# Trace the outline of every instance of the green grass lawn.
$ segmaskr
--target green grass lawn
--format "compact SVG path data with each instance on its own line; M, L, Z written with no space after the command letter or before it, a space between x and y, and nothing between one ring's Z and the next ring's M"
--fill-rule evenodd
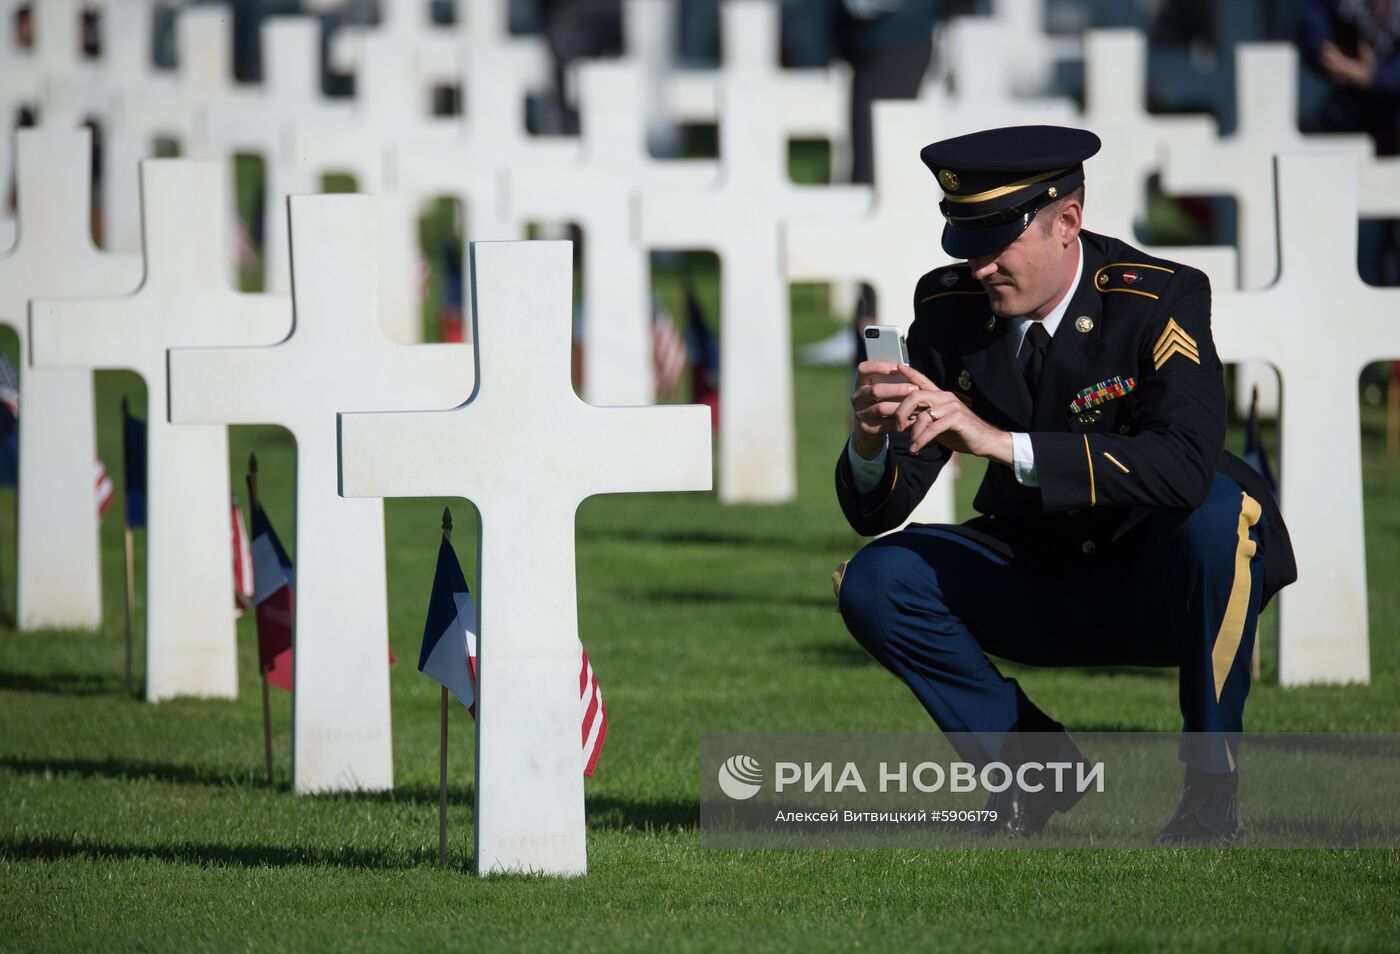
M264 785L253 620L240 622L241 696L236 702L181 700L148 706L122 689L121 513L115 508L103 526L106 625L100 633L0 631L0 893L0 947L17 949L144 948L770 949L925 948L949 950L1372 950L1400 945L1400 853L1389 851L996 850L723 852L700 849L697 822L699 734L708 731L934 731L913 697L855 647L834 610L829 573L862 543L843 522L831 491L830 468L844 436L848 382L844 369L798 370L800 495L791 505L720 507L711 493L590 499L577 515L580 632L605 688L611 729L596 778L587 783L590 875L578 880L470 876L472 727L461 708L453 709L449 867L436 863L438 685L414 671L444 504L453 506L459 554L473 579L475 513L464 500L397 500L388 502L388 564L396 789L391 794L299 797L288 791L289 697L274 695L277 783ZM1249 726L1259 730L1400 731L1400 462L1384 457L1379 413L1366 409L1364 429L1373 684L1290 690L1260 684L1249 701ZM1008 666L1042 707L1076 728L1173 731L1180 723L1171 671L1037 671ZM291 437L276 428L234 428L231 438L237 490L249 450L259 453L264 504L292 549ZM116 470L119 396L145 397L133 375L99 374L100 452ZM795 289L798 340L814 340L834 328L815 289ZM13 608L13 496L0 495L6 605ZM958 493L964 512L977 476L970 466Z

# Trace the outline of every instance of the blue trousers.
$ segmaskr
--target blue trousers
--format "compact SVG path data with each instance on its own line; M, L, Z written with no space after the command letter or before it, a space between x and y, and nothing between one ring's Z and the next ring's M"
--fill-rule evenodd
M1260 506L1231 479L1217 474L1206 500L1194 510L1159 509L1103 556L1058 567L1022 566L943 526L917 525L874 541L853 557L841 582L839 608L851 634L879 662L907 684L940 728L952 734L962 757L980 765L996 757L1005 731L1051 725L1013 680L1001 675L987 654L1024 664L1063 667L1130 665L1179 667L1179 701L1185 726L1180 755L1186 764L1206 772L1232 772L1251 675L1250 666L1262 593L1263 562Z

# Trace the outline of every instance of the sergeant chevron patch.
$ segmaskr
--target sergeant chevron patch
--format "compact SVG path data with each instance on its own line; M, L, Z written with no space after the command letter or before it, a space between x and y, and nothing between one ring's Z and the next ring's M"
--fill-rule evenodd
M1160 370L1166 362L1176 355L1182 355L1198 365L1200 364L1199 350L1196 341L1170 316L1168 324L1154 346L1153 357L1156 370Z

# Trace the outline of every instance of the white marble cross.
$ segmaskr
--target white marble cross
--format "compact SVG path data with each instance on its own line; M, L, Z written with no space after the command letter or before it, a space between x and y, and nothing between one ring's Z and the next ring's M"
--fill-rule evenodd
M103 62L94 63L84 59L82 52L82 21L85 5L78 0L44 0L31 6L37 48L33 65L39 72L39 125L68 128L82 124L86 119L97 118L105 127L110 121L110 88Z
M636 67L644 79L644 87L648 92L644 106L648 141L662 145L673 144L676 133L675 118L666 112L665 79L674 70L676 55L673 42L677 32L678 9L670 0L623 0L623 34L624 46L623 61Z
M743 2L728 9L723 22L725 49L736 53L735 75L720 87L720 179L712 188L650 189L641 200L641 240L650 247L714 249L721 258L720 409L719 497L723 502L784 502L796 494L796 462L789 299L780 236L781 223L832 216L854 216L870 205L867 191L856 189L803 187L793 184L787 174L787 134L772 121L786 97L779 85L764 81L758 73L747 83L743 65L760 62L760 57L736 55L756 38L746 30L752 21L732 13L754 8Z
M421 143L449 141L458 127L454 121L432 118L427 85L419 83L414 64L393 36L372 33L360 37L355 104L351 114L335 120L321 118L293 124L289 130L289 157L312 182L320 182L326 173L350 173L359 192L383 195L379 211L380 260L379 322L393 341L410 344L421 339L421 306L416 267L418 243L417 203L410 197L385 195L394 191L390 166L392 144L409 141Z
M320 61L320 32L317 20L309 17L274 17L265 22L261 30L263 82L257 87L232 93L226 100L211 107L201 119L209 141L229 152L254 152L264 159L265 286L269 291L286 292L290 286L290 261L287 246L286 195L321 191L320 184L290 159L289 128L316 119L342 119L350 114L351 105L330 100L321 90Z
M1282 685L1369 681L1368 623L1359 418L1356 383L1362 368L1370 362L1400 358L1400 290L1366 286L1357 275L1358 161L1354 155L1284 154L1277 161L1280 272L1277 281L1262 291L1220 296L1214 300L1214 339L1224 361L1265 361L1277 368L1284 382L1281 423L1280 498L1298 562L1299 581L1279 594L1279 678ZM1318 183L1326 183L1327 201L1317 201Z
M358 39L355 103L350 114L334 118L310 117L291 124L291 159L319 180L328 171L354 175L359 192L383 193L388 185L388 146L393 142L450 137L455 130L454 122L432 118L428 89L416 81L415 66L410 54L400 48L394 38L373 33Z
M472 243L476 315L477 376L473 399L455 411L340 415L341 491L345 496L464 496L480 513L479 571L480 647L477 721L476 866L480 875L505 870L580 875L587 869L580 727L574 521L578 504L594 494L708 489L712 480L708 409L698 407L596 408L579 401L571 385L571 251L567 242ZM537 414L520 415L520 385L527 379ZM527 341L529 357L522 366L520 342Z
M529 136L525 122L526 93L538 85L543 67L542 49L527 40L506 40L496 31L505 25L492 10L491 0L474 0L469 6L469 42L461 61L463 115L453 125L457 134L446 141L435 135L431 139L402 143L393 150L391 185L411 203L444 195L465 204L466 238L477 240L519 239L524 233L524 222L510 207L509 173L527 166L566 168L578 161L579 145L575 138ZM469 318L471 303L470 289L464 289L463 316Z
M1364 161L1361 168L1360 189L1360 214L1366 218L1400 218L1400 156L1384 156Z
M4 194L14 180L15 153L12 132L16 126L21 109L37 107L39 91L38 71L32 67L37 52L19 46L14 26L18 12L26 0L0 0L0 24L5 25L0 31L0 134L5 137L0 146L0 224L12 221L5 207Z
M12 38L0 59L0 133L5 139L0 165L0 192L9 187L14 159L10 135L21 108L33 109L37 126L56 129L72 129L91 119L107 130L112 124L109 87L99 66L85 59L81 51L83 4L76 0L48 0L42 3L28 3L34 45L22 50ZM16 8L0 9L0 30L10 35L14 30Z
M338 496L337 412L357 410L425 410L454 408L471 396L474 358L468 345L396 345L383 336L377 316L377 198L329 195L291 198L294 318L292 335L272 348L172 349L169 361L170 414L173 423L214 424L272 423L288 428L296 441L296 571L293 716L293 785L298 792L391 788L392 772L383 504L380 499L348 499Z
M908 329L914 318L914 288L921 274L949 260L940 245L943 221L936 208L940 196L936 182L919 158L919 150L937 135L936 114L919 101L879 101L873 107L875 185L873 205L869 213L833 221L809 221L788 225L784 231L787 277L801 282L840 279L867 282L874 290L879 321ZM952 471L946 469L910 518L919 522L948 523L955 520Z
M1343 152L1358 158L1371 155L1373 147L1365 135L1302 135L1298 129L1295 91L1298 87L1297 53L1290 44L1244 43L1234 49L1238 125L1234 133L1205 148L1197 143L1169 144L1164 154L1161 183L1167 193L1194 195L1232 194L1237 204L1237 248L1240 262L1239 289L1256 290L1272 284L1278 272L1277 227L1272 160L1277 153L1315 151ZM1260 410L1267 416L1274 416L1278 407L1278 386L1273 374L1245 367L1236 372L1236 408L1245 414L1255 382L1260 386Z
M154 701L178 695L237 696L232 564L229 540L229 461L225 426L171 426L167 412L167 350L172 347L271 344L285 337L291 323L291 305L285 296L236 294L227 285L226 177L222 162L165 159L141 162L145 278L137 292L124 298L35 302L31 307L31 356L35 367L135 369L145 380L148 394L147 449L146 699Z
M1045 32L1047 0L992 0L990 20L998 26L1005 38L999 58L1008 72L1014 91L1020 94L1043 94L1053 85L1056 62L1080 59L1081 53L1079 38L1074 36L1051 35Z
M510 204L516 214L534 221L576 221L583 231L584 396L594 405L642 405L652 403L656 394L651 349L652 316L648 253L635 239L632 196L652 188L695 187L714 180L718 167L708 162L658 162L647 156L645 90L640 66L627 60L586 62L577 72L582 148L577 165L533 170L527 167L510 174Z
M200 119L206 110L217 108L233 90L229 13L219 7L194 7L181 12L177 21L179 69L168 73L154 70L151 47L153 14L150 0L122 0L105 8L105 36L113 58L109 72L113 80L113 123L106 136L104 245L110 249L139 253L141 245L138 161L155 156L157 138L174 140L185 158L209 158L218 154L205 140Z
M1237 288L1237 256L1234 247L1183 246L1171 247L1152 245L1135 240L1136 225L1147 217L1146 194L1148 178L1161 169L1162 154L1168 144L1182 149L1211 147L1218 137L1218 124L1208 115L1157 115L1147 112L1147 42L1145 34L1136 29L1088 30L1084 40L1085 99L1084 125L1102 138L1103 149L1086 163L1086 220L1095 231L1116 236L1156 256L1188 264L1205 272L1217 292Z
M771 110L768 120L784 138L822 138L830 141L832 148L833 179L840 180L849 167L850 70L842 63L826 68L784 68L780 60L780 5L766 0L726 0L720 6L724 61L718 70L679 70L669 73L661 91L667 115L681 122L714 123L727 90L731 95L760 95ZM642 10L628 11L634 23L642 19Z
M22 629L53 627L98 628L102 622L98 527L93 488L94 434L93 384L91 371L29 368L28 304L31 299L58 296L109 296L131 292L141 282L141 257L101 253L92 245L90 225L91 133L85 129L67 130L22 130L17 132L17 242L0 261L0 320L18 335L20 357L21 415L18 490L18 622Z
M380 19L376 28L350 27L332 37L328 52L332 67L341 72L356 71L362 63L363 41L372 37L387 39L408 57L424 92L433 84L453 83L459 78L461 56L465 50L496 45L514 45L521 50L534 47L540 88L548 81L548 53L541 38L512 37L509 29L508 4L493 0L456 0L456 21L449 27L431 22L429 3L424 0L396 0L380 4Z

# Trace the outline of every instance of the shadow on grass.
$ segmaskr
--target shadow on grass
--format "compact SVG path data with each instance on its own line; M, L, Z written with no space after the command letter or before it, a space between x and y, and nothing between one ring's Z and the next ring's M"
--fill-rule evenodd
M126 695L123 676L106 673L61 672L55 673L43 673L0 672L0 690L4 690L84 697L103 695Z
M168 783L220 787L242 787L260 790L274 796L291 794L291 786L283 781L270 786L247 777L245 769L235 773L194 766L127 759L65 759L0 756L0 769L28 775L71 775L80 778L99 778L128 781L151 780ZM698 802L692 799L665 799L625 798L604 794L586 796L589 829L597 830L626 831L682 830L698 826ZM408 783L387 791L350 791L305 797L320 800L402 805L418 808L437 808L439 789L432 784ZM474 785L449 785L449 802L454 806L473 806Z
M0 857L10 861L30 859L49 861L71 858L110 859L118 860L137 859L201 865L220 865L251 868L270 867L337 867L376 870L413 868L437 863L437 847L393 848L366 848L339 846L297 846L257 844L224 844L205 842L189 842L164 845L125 844L75 835L32 838L7 837L0 841ZM448 866L468 870L466 862Z
M586 799L587 821L590 830L627 831L683 830L698 828L699 812L698 801L694 799L663 799L627 798L604 794L587 794ZM416 807L436 807L439 799L439 789L432 784L412 783L398 785L392 791L374 792L345 792L321 797L377 803L407 804ZM461 786L449 786L449 799L453 805L474 805L474 785Z
M831 596L766 596L761 594L724 591L683 590L669 587L644 590L631 589L614 591L615 596L629 600L666 605L755 605L800 607L830 610L834 604Z
M801 647L800 653L812 661L824 666L845 666L858 667L879 665L874 659L852 639L845 643L823 643Z
M712 546L765 547L789 549L796 547L806 551L829 550L836 552L852 552L860 547L859 540L854 547L852 541L844 536L774 536L757 533L746 534L716 529L646 529L631 527L594 526L578 528L577 540Z
M8 770L18 774L59 775L71 775L81 778L102 778L124 780L152 780L177 784L190 784L224 786L246 785L250 784L246 778L209 768L132 759L31 758L3 755L0 759L0 770Z

